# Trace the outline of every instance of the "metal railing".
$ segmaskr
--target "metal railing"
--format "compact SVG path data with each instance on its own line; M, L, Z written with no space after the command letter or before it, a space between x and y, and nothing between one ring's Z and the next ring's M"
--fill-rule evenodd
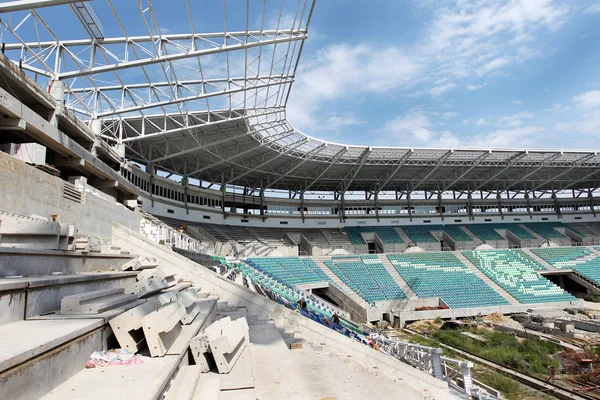
M394 357L403 362L431 375L436 378L447 382L457 390L465 394L465 398L476 398L484 400L498 399L474 385L471 370L473 366L472 362L459 360L454 359L442 356L442 348L436 348L395 340L380 334L371 334L371 338L376 345L384 352Z

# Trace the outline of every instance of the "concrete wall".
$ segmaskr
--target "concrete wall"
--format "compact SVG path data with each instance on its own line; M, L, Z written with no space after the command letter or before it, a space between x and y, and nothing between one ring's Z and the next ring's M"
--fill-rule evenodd
M132 212L117 202L104 199L90 193L86 193L81 204L63 197L63 180L36 169L19 160L0 151L0 210L28 215L33 214L48 217L52 214L59 214L61 223L74 224L78 230L78 235L93 236L109 242L111 235L111 223L115 221L138 232L140 224L140 217L138 212Z
M272 301L226 279L178 254L163 246L150 242L139 234L115 224L113 240L114 244L149 256L156 257L160 265L168 273L174 273L183 279L192 281L194 285L219 296L220 300L227 303L229 307L246 307L250 318L257 320L273 320L279 329L296 332L306 340L324 344L341 356L347 356L364 365L377 368L378 372L397 380L399 393L405 390L420 393L423 399L433 400L450 398L446 382L436 379L430 375L348 338Z

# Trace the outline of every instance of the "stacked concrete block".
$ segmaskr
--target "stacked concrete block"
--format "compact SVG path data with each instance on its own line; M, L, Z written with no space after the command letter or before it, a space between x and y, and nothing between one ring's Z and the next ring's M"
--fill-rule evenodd
M143 318L156 310L162 305L158 297L155 297L147 300L147 302L129 310L114 318L109 322L112 329L118 342L121 347L135 353L142 349L146 342L142 322Z
M239 318L233 321L230 317L226 317L213 323L202 332L191 340L190 346L194 360L200 367L203 372L209 372L213 359L220 374L224 374L229 373L235 364L249 342L249 328L245 318Z
M132 270L136 271L145 269L149 269L158 267L158 263L156 258L148 257L138 257L129 261L122 266L122 270Z
M118 288L116 289L108 289L100 290L78 294L63 297L61 301L61 314L70 315L97 314L137 300L137 296L124 293L124 288Z
M137 282L126 289L126 293L135 294L139 298L160 292L161 291L175 285L176 281L175 280L174 275L166 275L162 269L158 268L151 270L143 270L137 277Z
M182 330L181 320L185 313L185 308L179 302L175 301L161 306L156 310L143 317L142 322L143 331L151 356L154 357L164 356Z

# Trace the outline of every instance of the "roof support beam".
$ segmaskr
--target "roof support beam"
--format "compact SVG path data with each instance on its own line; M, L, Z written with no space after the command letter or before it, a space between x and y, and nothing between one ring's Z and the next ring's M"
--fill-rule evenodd
M288 175L290 175L307 162L312 160L312 156L319 153L319 152L328 145L326 143L322 143L321 145L313 149L307 153L305 158L290 169L286 169L285 173L281 173L275 181L268 183L265 189L269 189Z
M90 0L19 0L15 1L7 2L0 4L0 13L5 13L9 12L22 11L59 5L86 2Z
M522 152L511 157L507 162L506 166L505 166L498 172L481 184L473 189L473 191L476 191L482 189L486 185L491 182L493 181L507 170L509 169L522 159L527 156L528 152Z
M472 165L468 168L454 180L443 188L442 192L445 192L458 182L474 169L480 165L491 153L491 149L490 151L485 153L478 157L474 160Z
M595 154L590 154L585 156L581 158L576 161L575 162L573 166L565 170L557 175L551 176L553 177L536 186L531 190L534 191L538 190L547 184L553 181L555 181L559 178L565 175L574 169L579 167L584 164L588 160L597 156L597 153L593 153Z
M364 164L367 158L371 151L371 147L367 147L362 153L359 159L359 163L353 166L340 183L340 185L343 185L343 189L341 190L342 196L346 192L351 185L361 168ZM348 182L345 185L344 182Z
M307 191L326 173L329 169L333 167L339 158L347 152L347 147L344 147L337 153L332 157L331 161L327 163L325 167L319 172L317 177L316 177L308 184L306 188L303 188L303 192Z
M278 124L272 125L267 127L256 130L250 130L241 134L233 135L217 141L213 141L194 147L166 155L150 161L150 163L157 163L173 158L179 157L190 153L194 153L206 148L223 144L233 140L241 138L256 133L279 126L283 125L283 122Z
M258 170L264 166L284 155L285 155L287 151L298 147L307 142L309 138L304 138L304 139L294 142L282 148L281 152L277 153L274 157L272 157L266 161L257 166L248 169L244 172L236 176L229 179L225 184L230 184L239 179L254 171Z
M446 159L450 157L453 153L453 150L450 150L445 154L438 160L436 164L416 185L412 187L411 191L413 192L415 191L443 164Z
M520 178L520 180L514 182L510 185L506 187L502 188L505 190L509 190L524 180L525 180L536 173L541 169L545 167L554 160L562 156L562 151L561 153L557 153L552 156L541 162L539 166L535 168L535 169L524 176Z
M401 168L408 160L415 150L411 149L405 153L398 161L396 165L386 172L386 178L384 182L376 189L376 193L384 191L388 184L393 178Z
M240 157L253 152L260 148L262 146L259 144L243 151L233 156L231 156L226 159L221 158L220 160L213 163L207 166L200 168L188 173L188 176L192 176L199 173L217 166L224 163L230 163L234 160L240 158ZM295 132L283 132L276 136L285 135L282 137L280 139L291 136Z

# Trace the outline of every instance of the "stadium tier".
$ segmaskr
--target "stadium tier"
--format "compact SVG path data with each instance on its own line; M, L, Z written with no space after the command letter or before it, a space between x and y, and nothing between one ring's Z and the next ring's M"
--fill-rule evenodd
M376 233L381 240L384 244L400 244L405 243L393 226L383 226L381 227L347 227L344 229L350 240L352 244L366 244L361 234L362 233Z
M486 251L468 251L462 252L473 264L520 302L525 304L551 302L575 301L577 299L540 275L537 271L545 268L521 251L505 250L488 250Z
M249 258L246 262L254 268L281 283L291 286L302 284L317 282L332 282L329 278L317 265L313 260L305 258L301 259L297 258Z
M596 285L600 285L600 257L591 250L584 247L559 247L555 248L543 248L531 249L531 251L557 269L570 269L575 271L579 274L593 281Z
M416 243L435 243L439 241L431 234L431 226L426 226L412 225L410 226L402 226L402 229L411 240Z
M362 255L357 261L324 260L325 265L343 281L347 285L369 303L373 305L377 301L400 299L405 299L406 295L404 293L389 274L380 260L375 255Z
M391 254L387 256L390 261L406 282L419 298L439 297L451 308L463 308L510 305L510 303L496 292L478 277L452 253L430 252L432 253L415 253Z
M494 230L494 226L490 224L471 224L466 227L471 232L478 238L483 241L489 241L506 240L501 236Z
M567 228L567 225L559 222L545 222L543 223L529 223L525 224L528 228L540 236L545 239L561 239L566 237L554 228Z

